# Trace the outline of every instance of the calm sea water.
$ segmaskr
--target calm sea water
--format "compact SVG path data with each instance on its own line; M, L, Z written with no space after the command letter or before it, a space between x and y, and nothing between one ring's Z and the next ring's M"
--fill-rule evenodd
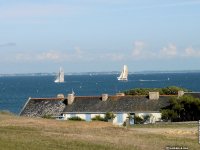
M189 89L193 91L200 91L200 73L166 73L164 74L137 74L129 75L129 81L123 82L117 81L117 75L65 75L65 83L58 84L53 82L55 78L54 76L24 76L4 77L0 77L0 110L8 110L14 113L19 113L26 101L30 97L55 97L57 94L62 93L66 95L73 90L75 94L80 96L83 95L100 95L103 93L114 94L121 91L133 88L152 88L156 87L177 86L183 87Z

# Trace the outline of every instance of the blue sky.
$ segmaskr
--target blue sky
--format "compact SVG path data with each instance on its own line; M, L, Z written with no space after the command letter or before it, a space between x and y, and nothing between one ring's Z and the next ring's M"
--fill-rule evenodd
M56 72L61 65L67 72L107 71L113 71L120 70L124 64L128 65L130 71L161 70L200 70L200 0L108 0L50 0L46 1L36 0L0 0L0 73L21 73L44 72Z

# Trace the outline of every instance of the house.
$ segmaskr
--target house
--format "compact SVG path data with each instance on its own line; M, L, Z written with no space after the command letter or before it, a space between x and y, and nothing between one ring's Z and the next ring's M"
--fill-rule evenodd
M51 115L57 118L61 118L67 120L72 117L77 116L87 121L91 121L91 119L98 115L104 117L107 112L113 112L116 117L112 120L114 124L118 125L122 125L126 120L128 116L132 116L132 118L135 116L140 116L142 117L146 115L150 116L148 123L154 123L161 120L161 116L160 109L169 105L169 99L173 96L160 96L158 92L149 92L149 96L126 96L123 94L119 94L110 96L107 94L103 94L100 96L75 96L74 94L70 94L66 97L60 95L56 98L29 98L25 105L20 114L21 116L38 117L42 117L45 115ZM134 123L134 119L130 119L130 123L132 124Z
M102 94L102 96L92 96L80 97L76 97L70 94L68 96L67 100L67 104L65 108L62 113L64 120L66 120L71 117L77 116L87 121L89 121L97 115L99 115L103 118L105 116L106 112L112 112L116 116L113 121L113 125L114 124L122 125L125 122L127 117L131 114L134 118L135 115L139 116L150 115L150 119L149 121L150 123L154 123L156 121L160 121L161 117L160 108L167 106L170 97L168 96L159 96L159 92L150 92L148 97L146 96L121 96L117 95L115 96L109 96L106 94ZM133 124L133 119L132 122Z

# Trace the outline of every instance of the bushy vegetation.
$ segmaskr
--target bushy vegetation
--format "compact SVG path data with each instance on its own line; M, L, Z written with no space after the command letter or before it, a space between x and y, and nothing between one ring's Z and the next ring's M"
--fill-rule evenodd
M93 118L91 119L94 121L106 121L105 118L100 116L101 115L97 115Z
M53 119L53 115L49 114L45 114L41 117L43 118L48 119Z
M107 121L111 119L114 119L116 116L115 117L114 113L110 112L107 112L105 115L105 120Z
M162 119L168 121L166 120L177 121L195 121L200 120L200 99L192 97L193 96L182 96L184 97L176 98L171 98L169 102L170 102L170 105L166 107L161 110L162 115Z
M160 88L137 88L128 90L124 92L126 96L127 95L148 95L150 91L151 92L159 92L161 96L162 95L177 95L179 90L180 92L181 90L186 92L190 91L188 90L180 87L172 86L168 86L170 87Z
M94 121L105 121L106 122L115 118L117 116L113 115L115 114L111 112L107 112L105 115L105 117L101 117L100 115L96 115L94 118L91 119Z
M143 118L139 116L135 116L134 119L134 123L137 124L142 124L143 122Z
M68 120L77 121L85 121L85 120L77 116L72 117L68 118Z
M145 115L142 117L136 115L134 118L135 125L136 124L143 124L149 120L150 119L150 115Z

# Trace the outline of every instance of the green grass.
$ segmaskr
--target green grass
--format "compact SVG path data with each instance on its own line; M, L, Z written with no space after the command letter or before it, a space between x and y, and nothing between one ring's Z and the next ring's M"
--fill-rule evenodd
M100 122L96 121L88 123L83 121L79 122L75 121L60 121L49 119L26 118L9 115L0 114L0 149L7 150L39 150L37 149L46 150L112 150L141 150L146 149L150 150L163 149L167 146L184 146L188 147L193 150L200 148L200 146L197 141L197 134L190 133L189 131L193 131L194 127L194 132L198 129L194 126L190 127L186 126L179 127L178 125L174 126L147 125L143 126L139 125L129 128L114 126L107 122ZM173 131L175 130L179 130L183 127L183 131L188 130L188 136L183 135L179 134L162 134L169 129ZM164 132L161 132L162 128Z

